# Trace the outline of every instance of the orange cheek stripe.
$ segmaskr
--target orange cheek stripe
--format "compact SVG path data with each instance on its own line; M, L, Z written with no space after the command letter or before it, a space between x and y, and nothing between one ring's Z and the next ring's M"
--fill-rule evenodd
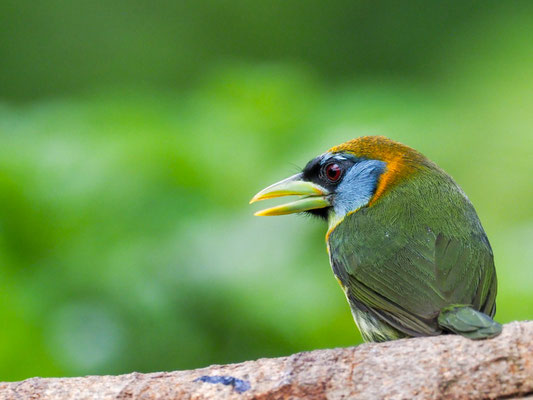
M411 174L412 169L401 163L401 161L397 159L393 159L387 163L386 172L380 177L376 191L368 206L372 206L387 190Z

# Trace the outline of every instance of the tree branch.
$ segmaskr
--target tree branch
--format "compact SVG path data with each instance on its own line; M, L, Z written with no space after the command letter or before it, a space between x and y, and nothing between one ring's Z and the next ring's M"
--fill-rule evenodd
M220 366L216 365L196 370L144 374L134 373L118 376L94 376L75 378L33 378L20 382L0 383L0 399L167 399L193 400L206 399L309 399L498 399L533 398L533 321L507 324L499 337L482 341L473 341L454 335L401 340L379 344L364 344L356 347L311 351L280 358L259 360Z

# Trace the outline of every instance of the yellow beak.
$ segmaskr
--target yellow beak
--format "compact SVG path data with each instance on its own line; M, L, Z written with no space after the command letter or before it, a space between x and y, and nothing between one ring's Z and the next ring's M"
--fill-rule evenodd
M251 199L250 204L259 201L272 198L295 195L304 197L295 201L256 212L254 215L259 216L270 216L290 214L332 206L330 202L327 198L329 194L328 190L314 183L302 179L302 174L297 174L288 178L269 186L258 193Z

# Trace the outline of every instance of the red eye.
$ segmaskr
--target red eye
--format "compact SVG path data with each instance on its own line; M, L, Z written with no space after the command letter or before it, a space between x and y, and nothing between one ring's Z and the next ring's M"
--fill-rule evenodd
M336 182L338 181L340 177L342 172L341 167L337 164L328 164L325 169L326 177L332 182Z

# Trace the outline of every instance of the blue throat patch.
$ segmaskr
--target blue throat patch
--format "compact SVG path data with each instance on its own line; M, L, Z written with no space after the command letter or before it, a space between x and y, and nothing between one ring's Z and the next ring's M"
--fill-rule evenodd
M375 160L365 160L363 159L355 164L349 169L336 190L333 202L333 208L336 218L341 218L350 212L358 209L368 204L375 192L378 180L381 175L385 170L386 166L386 162Z

